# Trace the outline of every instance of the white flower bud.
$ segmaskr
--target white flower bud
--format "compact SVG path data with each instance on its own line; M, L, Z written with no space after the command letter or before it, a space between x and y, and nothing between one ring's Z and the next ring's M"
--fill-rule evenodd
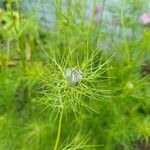
M130 81L129 80L126 84L126 88L131 90L132 89L134 88L134 84Z
M36 127L35 130L36 132L40 132L40 128L38 127Z
M83 76L83 75L82 71L78 70L74 68L68 68L65 73L65 75L67 79L68 80L72 83L70 84L76 85L82 80Z

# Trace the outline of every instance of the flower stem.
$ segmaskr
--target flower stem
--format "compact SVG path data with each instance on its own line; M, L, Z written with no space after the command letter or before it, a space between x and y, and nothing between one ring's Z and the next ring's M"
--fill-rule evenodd
M62 121L63 115L63 108L61 108L61 110L60 114L58 127L57 136L54 148L54 150L57 150L59 143L61 132Z

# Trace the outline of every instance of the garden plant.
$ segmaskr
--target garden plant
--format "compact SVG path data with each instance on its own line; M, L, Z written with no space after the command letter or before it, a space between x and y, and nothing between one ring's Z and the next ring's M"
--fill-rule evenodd
M48 0L43 2L42 0L32 1L28 0L27 9L24 5L25 0L0 0L0 104L0 150L150 150L150 4L149 0ZM48 14L39 15L44 2L52 13L48 15L48 18L53 18L51 22L43 18Z

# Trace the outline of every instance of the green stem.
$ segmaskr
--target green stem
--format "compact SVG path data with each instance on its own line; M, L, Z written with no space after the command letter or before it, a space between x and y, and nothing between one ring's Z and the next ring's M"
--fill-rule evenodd
M124 15L124 11L123 13L125 4L126 1L123 1L122 3L121 14L121 18L122 32L124 40L125 50L125 51L128 64L129 67L130 65L130 63L131 59L130 61L130 55L128 45L126 31L127 30L123 28L125 28Z
M100 14L99 25L98 29L99 28L98 32L96 33L98 33L96 39L96 44L95 44L97 47L99 40L99 36L100 38L101 31L103 24L103 15L104 17L105 6L106 0L103 0L102 5L102 12Z
M95 13L96 4L96 0L94 0L93 4L92 13L90 20L89 28L88 29L88 33L89 33L92 27L95 14L94 11Z
M60 114L58 127L57 136L54 148L54 150L57 150L58 148L59 143L60 139L61 131L62 122L63 114L63 108L62 106Z

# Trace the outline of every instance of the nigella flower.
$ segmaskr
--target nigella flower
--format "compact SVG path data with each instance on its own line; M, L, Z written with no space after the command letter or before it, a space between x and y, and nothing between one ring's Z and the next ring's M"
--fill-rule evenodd
M73 85L78 85L82 79L83 78L83 74L81 70L78 70L72 67L73 68L70 68L66 69L65 75L67 80Z
M130 81L129 80L126 84L126 88L130 90L132 90L134 88L134 84Z
M150 12L148 12L144 13L140 18L140 22L141 21L143 25L146 25L150 23Z
M95 10L95 15L99 14L102 10L103 9L101 5L96 5Z
M38 127L36 127L35 130L36 132L40 132L40 128Z
M103 10L103 6L99 5L96 5L94 13L94 22L96 23L100 21L100 12L101 14Z

